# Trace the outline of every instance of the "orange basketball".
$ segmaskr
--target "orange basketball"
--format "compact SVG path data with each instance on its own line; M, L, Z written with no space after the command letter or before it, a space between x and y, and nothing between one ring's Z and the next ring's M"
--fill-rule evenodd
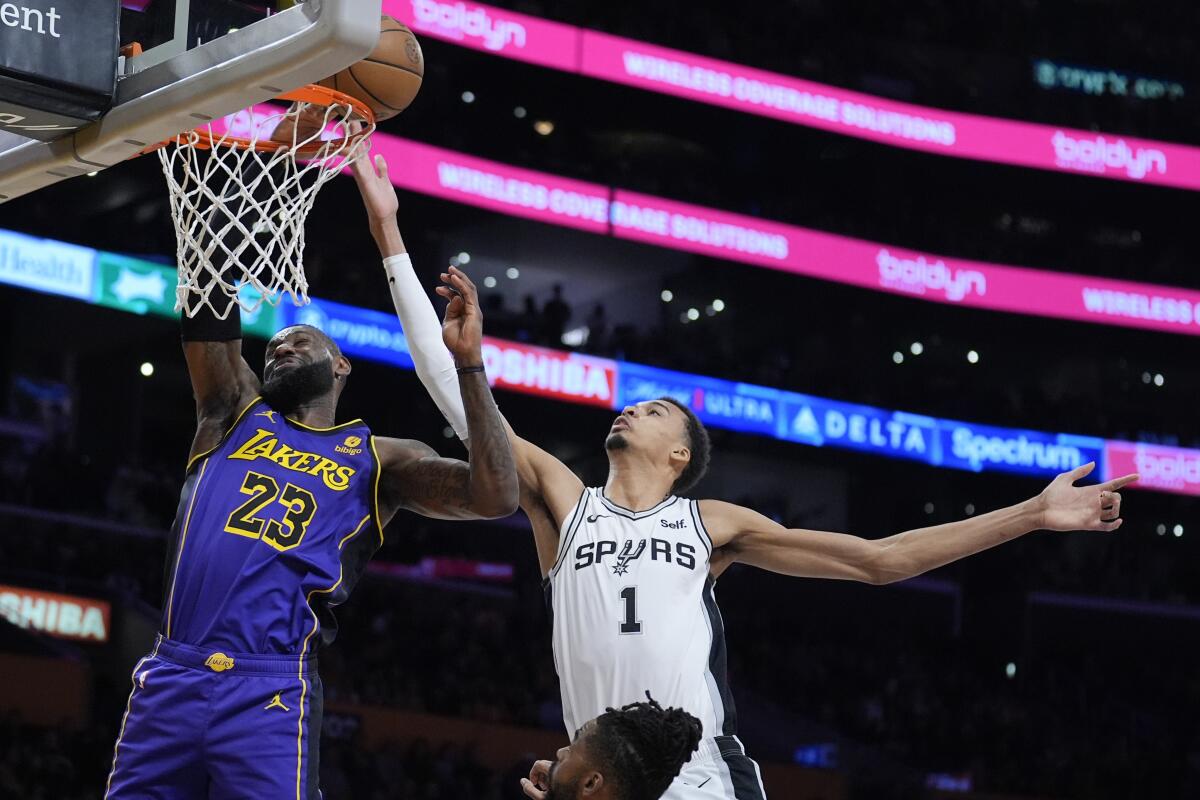
M381 18L381 35L378 45L368 57L331 77L320 81L320 85L351 95L371 107L377 120L385 120L398 114L410 105L418 93L424 75L424 60L420 44L410 29L392 17L386 15Z

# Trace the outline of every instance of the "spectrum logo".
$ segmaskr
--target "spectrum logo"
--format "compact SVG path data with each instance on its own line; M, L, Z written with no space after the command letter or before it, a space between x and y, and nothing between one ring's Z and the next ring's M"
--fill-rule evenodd
M469 8L464 2L442 3L435 0L412 0L412 5L418 28L427 31L431 29L457 40L470 39L480 39L484 47L492 51L501 51L510 44L517 48L525 48L527 36L525 26L512 21L492 19L484 8L478 6Z
M982 297L987 293L986 275L975 270L951 269L940 259L930 263L923 255L913 259L895 257L886 249L881 249L875 258L879 269L881 286L910 294L942 293L949 302L959 302L973 292Z
M1065 168L1102 174L1114 170L1124 170L1129 177L1136 180L1144 178L1152 169L1159 174L1167 174L1167 157L1161 150L1146 148L1132 149L1122 138L1111 141L1100 135L1092 139L1076 139L1059 130L1052 137L1057 165Z

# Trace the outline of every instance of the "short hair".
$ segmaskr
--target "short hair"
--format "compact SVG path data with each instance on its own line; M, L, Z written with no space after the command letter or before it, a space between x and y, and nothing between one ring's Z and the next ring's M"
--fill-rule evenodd
M707 472L711 456L711 441L706 428L693 411L683 403L671 397L660 397L660 401L669 403L681 410L685 417L685 432L690 453L690 460L671 488L671 494L678 495L684 493L696 485Z
M647 693L647 701L626 705L619 709L609 708L597 718L595 726L588 738L588 749L594 756L606 780L612 781L617 800L659 800L697 748L702 735L702 724L696 717L680 708L664 708Z

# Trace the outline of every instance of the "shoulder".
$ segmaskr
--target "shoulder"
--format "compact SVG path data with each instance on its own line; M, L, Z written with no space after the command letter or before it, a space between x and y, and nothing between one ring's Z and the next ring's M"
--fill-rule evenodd
M751 509L724 501L705 499L695 501L698 510L715 547L722 547L732 543L744 534L775 527L779 527L778 523Z
M438 457L437 452L430 446L417 440L375 436L374 441L381 468L386 469L402 467L426 457Z

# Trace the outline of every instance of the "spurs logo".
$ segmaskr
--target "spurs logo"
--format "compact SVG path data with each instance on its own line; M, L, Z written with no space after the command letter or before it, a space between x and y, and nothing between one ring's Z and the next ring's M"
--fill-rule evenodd
M646 544L646 539L639 540L636 550L633 549L633 540L627 540L621 553L617 558L617 562L613 567L614 575L623 575L628 573L629 562L639 558L645 550Z

